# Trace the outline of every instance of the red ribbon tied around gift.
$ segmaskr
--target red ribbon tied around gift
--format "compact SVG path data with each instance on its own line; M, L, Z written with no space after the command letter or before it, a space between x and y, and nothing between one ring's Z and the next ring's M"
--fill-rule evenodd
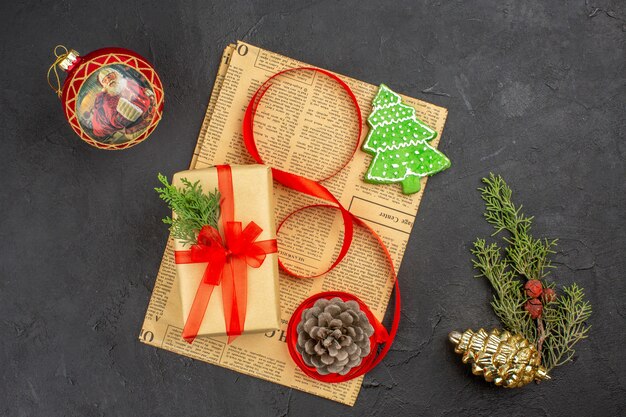
M216 227L205 225L199 232L196 243L187 251L175 251L175 264L208 263L198 288L184 327L182 337L191 344L198 333L214 288L219 285L222 289L223 307L226 331L229 343L242 333L245 321L247 302L247 267L258 268L263 264L267 254L277 253L276 239L256 241L263 229L254 222L249 222L244 229L241 222L234 220L234 195L230 165L216 166L218 177L218 187L221 197L220 206L224 240Z

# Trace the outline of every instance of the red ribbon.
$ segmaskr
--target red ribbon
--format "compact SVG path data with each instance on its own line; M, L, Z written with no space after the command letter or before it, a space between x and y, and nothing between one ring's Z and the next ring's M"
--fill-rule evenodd
M381 247L390 265L396 293L393 319L390 331L386 333L383 326L376 324L377 330L377 342L384 343L383 347L375 358L364 362L361 368L344 376L338 375L323 380L327 382L343 382L357 377L364 374L375 367L385 356L389 350L398 330L401 309L400 292L391 255L382 240L372 228L345 208L329 190L320 183L334 176L346 166L358 148L363 126L361 111L355 95L346 83L332 73L321 69L310 67L304 67L284 70L273 75L261 85L252 98L246 110L243 122L243 136L246 149L259 165L264 163L257 149L254 137L254 118L259 103L270 87L273 79L285 73L300 70L317 72L327 76L336 81L347 93L355 107L358 121L358 136L350 158L335 172L328 177L317 181L274 168L272 168L273 178L290 189L327 201L332 204L320 204L303 207L288 215L280 224L278 230L293 214L311 207L326 207L340 210L343 220L345 232L341 249L338 256L329 269L313 277L325 274L338 265L348 252L354 235L353 228L354 224L364 227L377 241ZM282 269L290 275L300 278L306 278L289 270L279 259L279 263ZM314 374L309 375L320 380ZM372 348L372 355L377 354Z
M243 229L242 223L234 220L234 196L231 167L227 165L216 166L218 178L218 187L221 197L220 206L221 212L220 216L224 234L224 240L216 228L206 225L199 232L196 244L186 251L175 251L175 264L208 263L198 288L184 327L182 337L191 344L198 333L214 288L220 285L222 289L223 307L226 330L229 343L242 333L245 321L247 302L247 267L259 268L268 254L277 252L276 239L256 241L262 232L262 228L252 221Z

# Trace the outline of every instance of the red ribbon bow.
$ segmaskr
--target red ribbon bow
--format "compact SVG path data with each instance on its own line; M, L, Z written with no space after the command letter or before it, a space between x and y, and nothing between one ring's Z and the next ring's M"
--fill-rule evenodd
M198 333L214 288L218 285L222 287L224 317L229 343L242 333L245 321L247 301L247 266L257 268L262 265L267 255L277 251L276 239L256 241L262 232L262 228L252 221L242 230L242 223L234 220L234 199L232 183L232 172L228 165L217 166L219 192L222 196L221 205L221 217L224 233L224 240L216 228L208 225L204 226L199 233L196 244L186 251L175 251L175 264L200 263L208 262L183 329L183 338L191 344Z

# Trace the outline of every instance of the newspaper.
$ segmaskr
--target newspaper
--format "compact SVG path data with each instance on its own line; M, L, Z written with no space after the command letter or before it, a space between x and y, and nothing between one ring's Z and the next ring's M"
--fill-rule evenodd
M352 246L344 260L329 273L316 278L302 279L292 277L281 271L280 283L282 329L264 334L241 336L228 346L225 337L202 337L189 344L181 338L183 323L176 280L172 240L168 241L139 338L144 343L353 406L356 400L364 377L338 384L323 383L305 376L290 359L286 343L286 327L291 314L304 299L318 292L334 290L353 293L366 302L378 319L382 320L393 289L390 267L376 241L367 233L357 228ZM327 178L349 159L356 143L357 127L355 110L347 95L332 79L311 71L300 71L286 74L275 81L259 106L255 123L255 139L266 164L314 179ZM245 109L253 94L268 77L280 70L310 65L239 41L225 49L190 168L200 168L222 163L237 164L253 163L243 144L241 129ZM372 157L358 149L345 168L324 183L346 208L365 221L379 234L389 249L397 271L400 265L426 184L426 177L421 180L421 192L408 196L401 193L399 184L377 185L365 183L362 179ZM301 211L285 223L278 236L279 255L284 264L294 272L304 275L314 275L328 269L339 252L343 235L341 217L335 210L317 208ZM403 100L417 110L417 116L439 133L431 145L437 146L447 115L446 109L403 95ZM275 183L276 219L280 221L297 208L319 201L295 192ZM372 100L379 87L341 76L356 95L364 118L370 113ZM360 143L368 132L365 126Z

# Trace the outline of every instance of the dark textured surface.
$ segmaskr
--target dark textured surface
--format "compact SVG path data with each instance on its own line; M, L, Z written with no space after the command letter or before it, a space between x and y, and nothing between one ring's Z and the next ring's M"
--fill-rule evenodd
M0 175L3 180L0 223L0 416L338 416L347 414L368 416L463 415L611 416L626 415L626 290L625 81L626 8L623 1L397 1L384 8L375 1L268 2L205 2L75 1L1 2L2 65ZM454 167L430 180L400 273L404 294L402 330L390 356L368 376L354 409L143 345L136 341L166 238L166 230L157 220L167 212L152 190L158 170L169 174L188 166L222 49L237 38L372 83L384 82L396 90L449 108L449 116L441 145ZM515 199L536 217L535 234L561 238L557 256L559 282L580 282L594 306L591 339L581 343L575 363L555 370L551 382L510 391L495 388L472 376L445 340L450 329L498 325L488 303L491 293L485 281L473 279L469 251L471 241L492 231L481 217L483 206L475 187L490 170L502 174L515 190ZM84 53L112 44L135 50L155 63L167 93L163 122L149 141L125 152L101 152L79 141L66 123L59 102L44 81L53 46L61 42Z

